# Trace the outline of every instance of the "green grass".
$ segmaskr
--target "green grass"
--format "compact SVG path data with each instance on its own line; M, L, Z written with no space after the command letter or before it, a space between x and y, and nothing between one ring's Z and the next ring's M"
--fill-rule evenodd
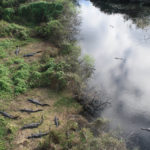
M61 98L57 101L54 103L54 106L58 108L65 107L78 109L80 106L80 104L76 102L76 100L72 98L68 97L63 97Z
M6 123L4 119L0 118L0 150L6 150L6 145L5 147L6 142L5 138L7 135L7 130L5 126L6 126Z
M31 33L30 29L26 27L13 23L9 23L5 21L1 20L3 21L0 21L0 37L15 37L22 40L26 40L30 37L30 33Z

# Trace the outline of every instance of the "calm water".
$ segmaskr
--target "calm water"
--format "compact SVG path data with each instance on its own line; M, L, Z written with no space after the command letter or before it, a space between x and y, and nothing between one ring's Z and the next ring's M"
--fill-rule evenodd
M103 114L103 116L109 119L113 129L120 127L128 136L132 132L134 138L133 139L135 145L140 146L141 150L150 150L150 132L141 131L140 127L150 127L150 30L149 21L150 17L147 15L144 19L136 18L137 20L130 18L131 17L120 13L109 14L104 12L100 10L100 8L94 6L91 2L82 0L84 1L80 1L81 9L81 13L80 15L82 20L80 36L80 43L82 50L83 54L88 54L95 59L95 73L89 84L96 87L100 90L105 92L107 96L111 97L112 106L106 109L106 110Z

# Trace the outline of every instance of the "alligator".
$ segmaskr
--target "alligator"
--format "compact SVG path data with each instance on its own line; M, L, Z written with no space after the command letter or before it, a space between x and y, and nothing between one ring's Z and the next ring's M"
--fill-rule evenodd
M47 133L41 133L35 134L31 134L31 136L28 136L27 139L38 138L40 138L49 134L49 132L45 132Z
M5 117L9 118L10 119L16 119L20 116L13 116L8 114L8 113L1 111L0 110L0 114L4 116Z
M38 51L35 53L41 53L43 51Z
M17 57L20 51L19 47L18 46L15 52L15 53Z
M20 109L21 112L33 113L43 111L42 109L33 110L29 109Z
M55 115L54 122L54 123L56 126L57 128L59 125L59 120Z
M23 55L23 57L31 57L35 55L37 53L31 53Z
M120 60L125 60L125 59L120 57L116 57L113 59Z
M43 122L43 115L41 118L41 121L37 123L33 123L25 125L20 129L22 130L27 129L31 129L36 128L42 124Z
M141 128L141 130L144 130L150 132L150 128Z
M38 53L41 53L43 51L38 51L36 52L23 55L23 57L31 57Z
M42 106L49 106L49 104L43 104L36 100L30 99L28 99L28 101L34 104Z

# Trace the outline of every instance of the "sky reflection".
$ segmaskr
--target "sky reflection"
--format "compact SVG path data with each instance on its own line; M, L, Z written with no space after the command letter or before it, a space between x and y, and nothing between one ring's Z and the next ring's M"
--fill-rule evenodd
M112 107L106 110L104 116L110 119L114 128L120 124L121 127L125 129L130 128L131 130L135 129L135 122L137 129L143 126L149 126L143 122L143 123L139 120L133 122L133 118L138 114L143 114L146 119L150 118L150 78L150 40L145 40L150 34L150 30L145 30L139 29L133 24L131 20L125 21L123 15L118 14L114 15L108 15L102 12L97 8L96 8L90 3L86 1L81 1L81 18L82 20L80 36L80 44L84 55L86 53L92 56L95 60L95 67L96 69L94 77L89 83L95 86L108 92L107 93L112 99ZM123 60L116 59L114 57L123 58Z

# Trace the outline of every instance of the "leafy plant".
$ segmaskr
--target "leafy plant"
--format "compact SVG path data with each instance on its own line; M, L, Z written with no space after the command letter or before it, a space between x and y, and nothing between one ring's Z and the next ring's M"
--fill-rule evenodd
M5 21L0 21L0 37L7 37L9 36L18 38L24 40L29 38L30 32L29 32L30 30L28 28L18 25L14 23L8 23Z

